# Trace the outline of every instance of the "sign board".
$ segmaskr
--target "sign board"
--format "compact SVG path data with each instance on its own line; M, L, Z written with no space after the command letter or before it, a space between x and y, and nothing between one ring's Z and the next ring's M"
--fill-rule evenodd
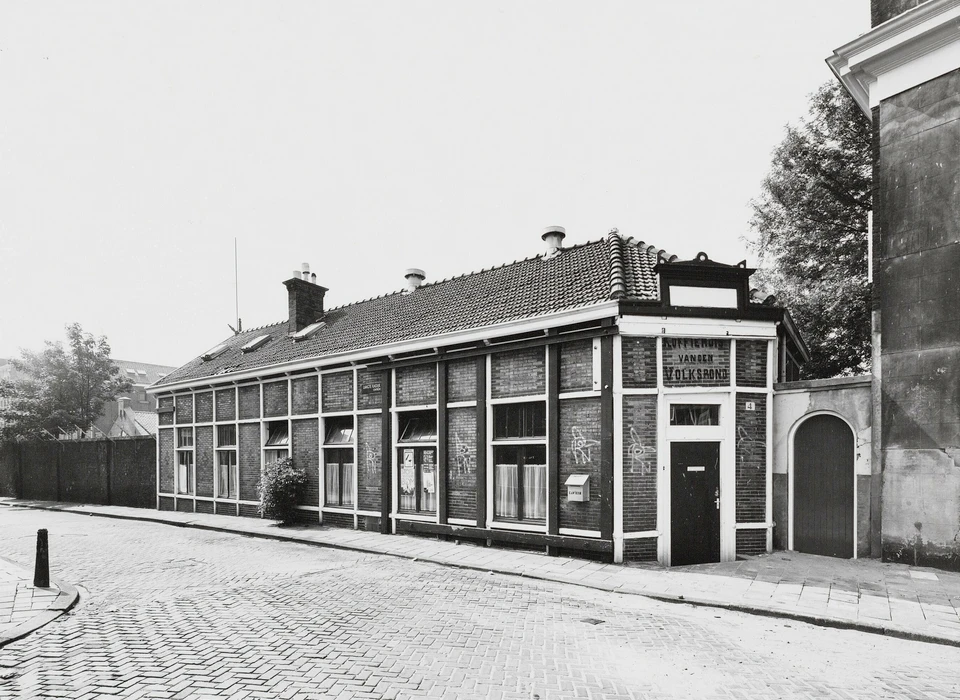
M727 339L663 338L663 366L664 384L668 386L725 386L730 384L730 343Z

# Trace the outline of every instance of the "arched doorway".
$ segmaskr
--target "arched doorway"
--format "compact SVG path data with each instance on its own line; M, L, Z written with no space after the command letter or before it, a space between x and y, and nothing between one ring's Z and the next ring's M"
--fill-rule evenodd
M854 441L852 429L845 421L835 415L819 414L806 419L796 430L793 443L793 549L800 552L845 558L854 557L855 482L854 467Z

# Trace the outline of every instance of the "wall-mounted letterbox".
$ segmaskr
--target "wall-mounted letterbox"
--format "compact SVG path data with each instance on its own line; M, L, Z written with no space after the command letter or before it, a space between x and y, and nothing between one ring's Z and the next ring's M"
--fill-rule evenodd
M567 501L578 502L586 502L590 501L590 492L589 481L590 475L586 474L573 474L566 479L565 483L567 490Z

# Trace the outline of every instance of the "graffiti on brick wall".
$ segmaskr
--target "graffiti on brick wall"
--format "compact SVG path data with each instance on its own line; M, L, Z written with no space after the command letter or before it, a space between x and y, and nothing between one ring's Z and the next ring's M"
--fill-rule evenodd
M573 426L571 429L571 447L576 465L585 465L592 463L592 450L601 444L598 440L587 438L579 426Z
M473 472L473 457L470 453L469 445L462 440L459 435L454 434L454 452L457 475L463 475Z
M380 469L381 461L381 455L380 448L374 446L366 449L366 454L364 462L365 476L369 479L374 479L377 475Z
M630 426L630 443L628 447L628 451L631 472L646 475L651 474L655 472L655 448L644 444L642 439L636 430L634 426Z

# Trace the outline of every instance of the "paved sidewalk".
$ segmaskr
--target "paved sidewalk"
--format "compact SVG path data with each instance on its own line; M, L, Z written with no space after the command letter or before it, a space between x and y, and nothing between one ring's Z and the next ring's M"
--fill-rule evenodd
M62 614L75 604L78 594L76 588L51 580L49 588L41 588L33 586L33 573L10 561L0 557L0 647L25 635L46 624Z
M622 566L516 550L491 548L424 537L396 536L337 528L309 527L279 528L272 520L159 511L107 506L80 505L0 499L0 506L50 509L72 513L154 522L403 557L450 566L517 575L670 601L719 607L956 646L960 644L960 573L885 563L874 559L844 560L785 551L734 562L667 569L653 565Z

